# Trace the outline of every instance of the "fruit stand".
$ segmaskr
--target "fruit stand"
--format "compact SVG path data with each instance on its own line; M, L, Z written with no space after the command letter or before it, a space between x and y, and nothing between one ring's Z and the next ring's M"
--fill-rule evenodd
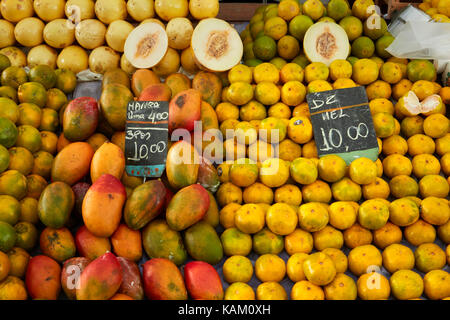
M237 2L210 0L0 0L0 300L393 300L450 299L450 123L447 110L450 105L450 58L435 50L436 58L417 58L418 50L409 58L408 52L394 56L403 31L416 21L398 20L394 34L393 23L405 7L422 23L444 28L450 23L450 0L427 0L411 4L405 1L296 0Z

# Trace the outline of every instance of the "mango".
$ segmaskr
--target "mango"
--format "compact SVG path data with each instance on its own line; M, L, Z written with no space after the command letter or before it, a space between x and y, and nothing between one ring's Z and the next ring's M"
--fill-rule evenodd
M160 78L153 71L146 69L139 69L132 75L131 86L132 90L135 96L139 97L141 93L147 86L160 83Z
M68 220L74 205L74 195L72 190L69 185L63 182L53 182L44 189L39 199L38 206L38 212L41 222L48 227L55 228L61 228L66 224Z
M177 192L171 200L166 211L166 219L170 228L177 231L183 230L191 226L202 219L208 210L210 203L208 192L200 185L196 184L184 188Z
M56 155L53 162L51 172L51 177L52 181L62 181L69 185L73 185L82 179L85 175L89 173L90 164L94 154L94 151L88 143L84 142L75 142L69 144Z
M32 299L56 300L58 298L61 288L60 278L61 276L61 268L57 262L49 257L42 255L38 255L30 258L27 268L25 280L27 291Z
M61 273L61 285L63 290L67 297L71 300L76 300L76 288L79 278L81 274L88 264L89 264L90 260L84 257L75 257L65 261Z
M134 189L131 195L127 200L124 211L124 219L126 223L131 229L138 230L142 228L159 215L164 204L166 193L166 188L160 180L150 180Z
M147 261L143 266L143 280L145 293L148 298L152 300L188 300L187 292L181 272L173 262L167 259L161 258L154 258Z
M70 141L65 138L63 133L61 133L58 138L57 145L57 152L59 152L63 149L72 142L70 142Z
M103 88L101 96L99 101L102 115L109 125L116 131L122 131L125 129L126 119L127 106L129 102L133 100L133 95L131 91L125 86L120 84L113 83L107 85Z
M120 180L124 171L125 167L125 159L124 152L116 145L110 142L105 142L93 155L90 169L91 179L93 183L103 174L109 174L115 177Z
M111 237L111 241L113 248L113 250L117 256L126 258L132 261L139 261L142 256L142 246L141 235L140 231L132 230L128 226L124 224L120 224L119 226Z
M220 181L217 169L209 160L201 156L200 157L200 161L197 179L197 182L209 191L215 194L220 185Z
M192 145L185 141L180 141L173 144L170 148L167 154L166 167L166 173L168 181L171 187L175 189L180 189L196 183L198 177L199 163L199 155Z
M82 214L84 223L90 232L99 237L108 237L112 235L119 225L122 215L122 209L126 199L126 193L125 188L121 182L115 177L109 174L103 174L94 182L85 195L82 206Z
M222 300L224 296L223 286L219 275L215 269L208 263L201 261L194 261L187 263L184 269L184 273L187 289L191 298L198 300Z
M220 239L215 230L211 225L204 221L200 221L189 228L185 231L184 236L185 244L188 252L190 256L197 260L206 262L213 265L219 263L223 256L223 248Z
M217 115L213 107L208 103L204 101L202 101L201 107L201 111L202 131L204 132L210 129L219 129L219 124Z
M75 242L78 253L83 257L85 257L90 260L94 260L107 252L111 251L111 246L109 238L98 237L93 234L83 225L77 231L75 235Z
M216 74L209 72L202 71L197 73L194 77L192 81L192 88L198 90L202 95L202 99L210 104L214 108L221 102L222 86L222 82Z
M102 88L109 84L114 83L118 83L130 88L130 80L128 75L126 72L119 68L115 68L107 71L103 74L102 84Z
M138 98L138 101L170 101L171 95L171 91L169 87L165 84L159 83L157 84L153 84L148 86L143 89Z
M187 75L180 73L173 73L166 78L164 83L168 85L169 86L171 90L172 96L173 97L182 91L191 88L191 81Z
M194 129L195 121L199 121L201 117L201 110L202 98L200 92L196 90L192 89L188 89L181 92L174 96L169 105L169 132L179 128L185 129L189 131L193 131Z
M165 258L170 260L178 266L184 263L187 258L187 253L180 233L171 229L164 219L156 219L151 222L143 229L142 236L143 244L145 251L150 258Z
M118 260L114 254L108 252L88 264L81 274L79 288L76 289L76 296L77 300L107 300L113 296L118 290L122 282L123 276L122 268Z
M83 141L90 137L95 131L97 127L99 116L99 110L96 99L90 97L80 97L71 101L64 110L63 121L62 125L65 137L70 141Z
M76 250L75 243L72 235L69 229L65 228L55 229L46 227L41 233L40 238L40 248L42 253L46 255L59 262L63 262L75 256Z
M118 260L122 268L123 274L123 278L122 283L118 291L118 293L126 295L130 297L135 300L142 300L144 297L144 291L140 271L138 265L134 262L123 257L117 257L117 261Z

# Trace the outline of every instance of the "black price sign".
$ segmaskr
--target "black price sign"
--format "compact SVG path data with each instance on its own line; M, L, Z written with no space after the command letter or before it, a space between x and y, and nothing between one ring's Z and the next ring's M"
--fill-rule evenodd
M340 156L349 164L355 159L361 157L366 157L375 161L378 156L378 144L366 92L364 87L357 87L341 89L312 93L307 95L307 100L310 112L315 141L319 156L330 154L336 154Z
M167 154L168 134L169 102L165 101L130 101L127 107L127 118L125 132L125 146L126 168L127 174L132 176L155 177L161 177L165 168Z

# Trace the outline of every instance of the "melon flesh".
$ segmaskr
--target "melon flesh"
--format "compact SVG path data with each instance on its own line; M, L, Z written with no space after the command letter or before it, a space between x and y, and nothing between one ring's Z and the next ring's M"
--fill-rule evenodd
M329 66L335 59L346 59L350 51L350 46L347 34L341 26L333 22L323 21L324 22L319 22L310 27L305 34L303 45L305 54L311 62L321 62Z
M136 68L150 68L158 64L162 59L166 53L168 48L168 38L165 30L160 24L153 22L150 22L140 25L130 32L125 42L124 49L124 53L129 62Z
M242 41L237 31L227 22L216 18L209 18L200 21L193 33L191 43L196 61L200 66L208 70L219 72L226 71L237 65L241 61L243 53L243 46Z

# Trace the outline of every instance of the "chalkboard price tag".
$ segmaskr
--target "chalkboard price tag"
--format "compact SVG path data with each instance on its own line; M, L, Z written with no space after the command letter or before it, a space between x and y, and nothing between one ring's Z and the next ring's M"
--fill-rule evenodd
M127 118L125 132L125 145L126 171L128 175L146 177L161 177L165 168L167 154L168 138L168 131L169 103L166 101L129 101L127 108Z
M355 159L361 157L366 157L375 161L378 156L378 144L366 92L364 87L360 86L351 88L339 89L308 94L307 98L315 140L319 157L328 154L336 154L340 156L349 164Z

